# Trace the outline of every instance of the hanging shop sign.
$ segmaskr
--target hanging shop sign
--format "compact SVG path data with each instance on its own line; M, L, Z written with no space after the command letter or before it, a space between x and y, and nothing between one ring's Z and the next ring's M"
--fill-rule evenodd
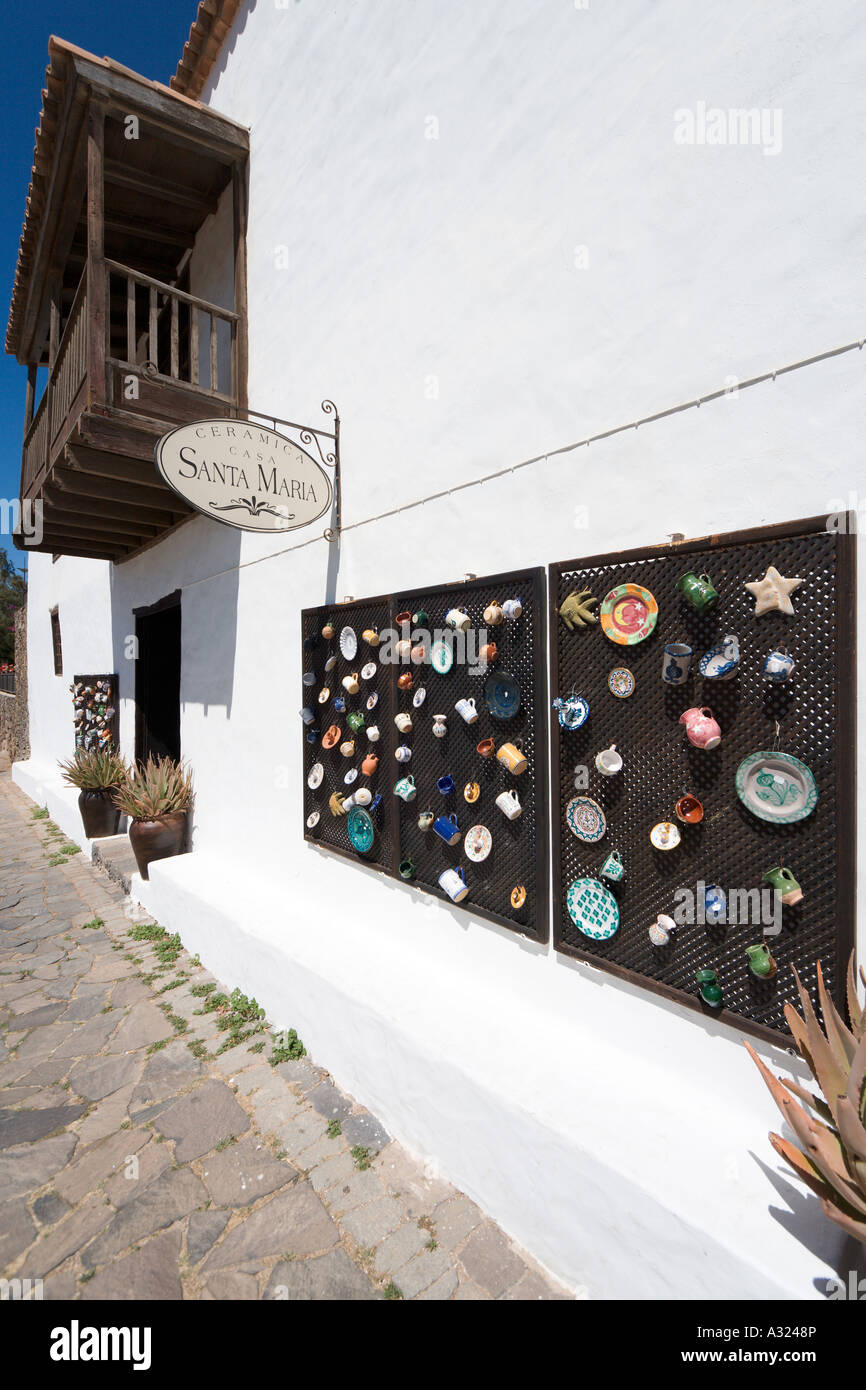
M332 484L321 466L294 441L265 426L241 419L201 420L172 430L156 443L155 464L164 481L195 509L215 520L242 530L271 533L290 531L310 525L329 511L332 501Z

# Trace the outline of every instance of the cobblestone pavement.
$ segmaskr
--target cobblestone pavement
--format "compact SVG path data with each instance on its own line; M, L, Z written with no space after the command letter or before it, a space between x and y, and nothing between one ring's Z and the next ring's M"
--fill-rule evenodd
M41 1281L45 1299L569 1299L473 1202L443 1180L431 1179L372 1116L340 1091L307 1056L271 1065L271 1027L220 1053L228 1034L220 1025L239 1013L207 970L153 924L107 877L96 870L0 770L0 1276Z

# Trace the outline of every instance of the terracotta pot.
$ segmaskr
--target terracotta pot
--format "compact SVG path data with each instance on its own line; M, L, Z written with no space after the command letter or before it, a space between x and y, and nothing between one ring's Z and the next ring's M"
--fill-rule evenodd
M185 812L168 813L154 820L134 820L130 823L129 836L141 877L148 881L148 866L153 861L174 856L182 852L186 836L187 816Z
M88 839L111 836L118 834L121 813L112 801L112 792L108 789L80 790L78 803L85 834Z

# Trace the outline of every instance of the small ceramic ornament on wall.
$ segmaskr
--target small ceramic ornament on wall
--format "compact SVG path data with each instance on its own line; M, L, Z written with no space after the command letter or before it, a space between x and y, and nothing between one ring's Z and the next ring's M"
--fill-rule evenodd
M779 611L790 616L794 614L794 609L789 595L805 581L800 577L784 578L772 564L767 568L764 579L745 583L745 587L756 599L754 614L759 616L772 611Z

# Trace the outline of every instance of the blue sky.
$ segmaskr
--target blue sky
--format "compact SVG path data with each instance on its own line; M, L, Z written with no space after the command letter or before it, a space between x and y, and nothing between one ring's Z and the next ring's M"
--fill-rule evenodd
M49 35L54 34L100 56L109 56L149 77L168 83L174 72L196 12L197 0L149 0L146 5L119 0L34 0L29 4L7 2L4 7L3 45L0 60L4 113L0 152L0 302L3 339L31 168L35 130L38 123ZM18 497L26 370L3 353L0 363L0 498ZM9 537L0 535L0 544L9 550L16 565L21 566L26 558L12 546Z

